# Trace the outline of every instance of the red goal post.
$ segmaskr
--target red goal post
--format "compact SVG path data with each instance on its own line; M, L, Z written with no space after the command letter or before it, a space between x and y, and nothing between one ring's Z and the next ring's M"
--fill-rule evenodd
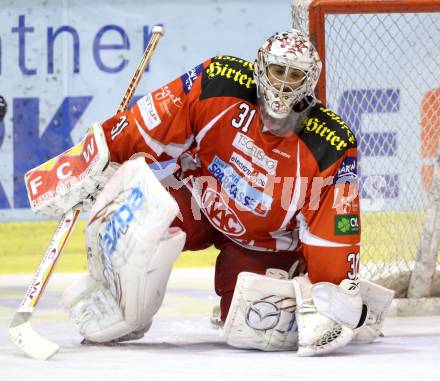
M358 137L362 212L361 275L395 290L398 299L393 312L400 314L440 314L440 265L438 253L440 246L440 168L439 160L440 144L440 0L292 0L293 26L306 32L316 47L323 62L323 69L317 88L318 99L342 116Z

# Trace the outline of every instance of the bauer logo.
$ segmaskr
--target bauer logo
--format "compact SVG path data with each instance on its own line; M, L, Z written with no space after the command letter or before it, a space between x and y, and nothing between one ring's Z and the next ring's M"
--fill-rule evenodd
M131 191L124 203L112 214L110 220L105 227L105 230L101 240L103 251L105 256L110 259L114 253L121 235L126 234L130 224L135 218L135 213L143 206L145 198L144 194L139 187L135 187Z
M188 94L191 89L193 85L193 84L202 71L203 69L203 64L201 64L188 71L180 77L184 90L185 94Z
M357 161L355 157L345 157L342 162L339 168L334 180L334 184L341 183L350 183L358 180L357 169Z
M148 130L152 130L160 124L161 120L154 104L151 93L138 100L137 104L144 122Z
M335 235L351 235L358 234L360 230L359 223L359 215L340 215L335 217L335 221L334 225Z
M221 194L209 188L207 188L203 194L201 201L207 217L216 228L227 235L236 237L243 235L246 231L245 227L238 218L234 211L230 209Z

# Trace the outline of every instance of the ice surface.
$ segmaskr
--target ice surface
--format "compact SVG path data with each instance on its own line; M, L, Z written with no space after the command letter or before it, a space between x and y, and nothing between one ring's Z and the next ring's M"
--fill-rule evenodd
M39 333L61 345L61 351L50 360L45 362L29 359L8 340L7 328L32 276L0 276L0 381L15 380L39 381L56 380L62 381L137 380L224 380L228 381L237 380L290 380L325 381L329 380L372 381L440 380L440 317L397 318L387 319L385 327L385 337L371 345L351 345L331 356L316 358L298 358L294 352L270 353L234 349L227 346L221 336L221 332L212 328L209 322L210 311L219 300L213 291L213 270L178 270L173 273L163 307L155 320L151 329L142 340L111 347L80 346L81 339L59 305L61 290L79 274L55 274L39 304L32 320L33 327Z

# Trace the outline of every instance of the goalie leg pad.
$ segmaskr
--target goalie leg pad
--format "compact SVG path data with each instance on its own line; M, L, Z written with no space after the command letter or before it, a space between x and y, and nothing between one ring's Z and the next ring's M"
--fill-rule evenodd
M92 322L80 324L80 333L89 341L104 342L114 340L135 331L143 330L150 325L152 319L162 302L173 262L182 250L185 240L185 234L179 229L169 227L178 212L178 205L154 176L143 159L139 158L123 164L106 185L96 201L86 229L86 237L90 275L99 285L99 290L105 289L111 294L120 311L116 312L113 320L109 317L90 313L86 315L95 320L94 325L100 327L103 332L96 332L88 328ZM66 298L65 304L69 314L78 321L77 309L82 314L92 309L94 298L80 308L76 306L81 300L81 294L77 295L71 293ZM118 325L121 313L124 325Z
M267 351L284 351L297 349L297 327L295 317L296 304L291 280L275 279L262 275L246 272L241 272L238 277L231 304L224 326L224 336L227 343L234 347L256 349Z
M307 276L300 276L293 279L297 304L297 315L299 340L298 356L314 356L332 352L344 346L350 342L354 334L353 328L358 325L362 315L362 303L357 283L345 279L339 286L329 283L318 283L312 286Z
M365 325L355 330L355 335L352 341L354 343L364 344L373 342L376 338L382 335L382 329L384 317L394 297L394 291L366 280L360 279L360 291L363 303L367 305L368 309L368 313Z
M119 305L110 291L101 284L97 282L90 275L86 275L76 283L70 286L64 291L63 298L63 303L70 317L82 336L93 342L106 342L125 335L133 331L135 328L124 321L123 312Z
M126 302L125 308L122 307L108 287L87 275L64 291L63 304L72 320L83 337L92 342L101 343L109 342L114 340L119 341L133 340L142 338L144 333L150 328L153 317L162 304L173 263L182 249L186 235L179 230L172 232L161 241L152 261L147 274L143 276L130 275L129 269L124 269L123 273L117 276L121 284L121 289L124 294Z

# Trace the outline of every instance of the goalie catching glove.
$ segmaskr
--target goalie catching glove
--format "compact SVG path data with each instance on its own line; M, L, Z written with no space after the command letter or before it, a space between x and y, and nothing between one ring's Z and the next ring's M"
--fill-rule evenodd
M300 276L293 279L297 304L297 314L299 341L298 346L298 356L314 356L332 352L344 346L350 342L361 343L370 343L382 334L381 330L384 316L394 296L394 291L385 288L365 280L343 280L339 286L331 283L322 282L311 285L307 276Z
M161 185L146 164L142 157L124 163L106 185L99 195L93 208L86 229L86 234L89 275L66 290L63 296L63 302L68 313L84 338L90 341L102 343L142 337L144 332L150 327L153 317L161 305L173 263L181 251L185 241L185 235L180 229L168 227L178 213L178 207L174 199Z
M297 313L299 340L298 356L314 356L332 352L348 344L354 336L354 329L361 326L365 320L367 312L363 310L362 299L360 295L358 282L347 280L343 280L339 286L331 283L322 282L311 285L307 276L300 276L293 279L297 304Z

